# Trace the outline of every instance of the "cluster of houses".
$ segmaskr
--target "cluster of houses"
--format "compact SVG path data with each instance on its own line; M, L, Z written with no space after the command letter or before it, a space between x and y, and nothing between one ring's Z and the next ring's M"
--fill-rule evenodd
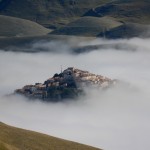
M96 87L100 87L104 88L110 86L110 84L115 84L116 82L116 80L112 80L106 77L100 75L96 75L88 72L89 71L85 71L73 68L69 68L66 70L71 70L71 71L73 74L74 78L76 82L79 86L80 87L85 87L89 85L90 86Z
M112 80L106 77L100 76L102 75L97 75L90 73L87 71L80 70L73 67L70 67L66 69L59 74L56 73L52 78L50 78L43 83L37 83L34 85L27 85L20 89L18 89L14 92L20 94L21 94L33 99L34 98L42 99L48 101L55 100L53 101L69 98L73 98L77 97L84 92L84 88L88 86L93 87L106 88L113 84L117 83L116 82L115 80Z

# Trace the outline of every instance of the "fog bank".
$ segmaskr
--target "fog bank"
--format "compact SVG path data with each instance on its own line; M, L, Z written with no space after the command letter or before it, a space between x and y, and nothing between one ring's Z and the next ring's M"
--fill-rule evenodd
M91 45L104 43L106 44L115 43L116 45L122 43L119 49L114 47L110 48L92 51L87 53L82 53L78 55L74 55L66 51L62 53L47 52L39 53L30 53L0 52L0 67L1 71L0 76L0 121L19 127L32 130L75 141L102 148L106 150L134 150L149 149L150 145L149 141L150 137L150 94L149 90L150 76L150 39L136 39L124 40L98 40L78 43L79 46ZM38 101L29 101L25 98L20 96L13 96L9 97L4 96L11 93L16 89L28 84L33 84L37 82L43 82L57 72L59 73L61 64L64 70L66 68L72 66L80 69L87 70L93 73L103 75L113 79L118 79L123 81L128 84L118 85L105 91L91 90L86 97L82 98L78 101L74 101L61 103L45 103ZM47 43L47 48L53 44L53 48L59 49L59 46L55 43ZM61 44L64 50L71 47ZM38 43L32 47L36 48L40 45ZM130 48L134 48L134 51Z

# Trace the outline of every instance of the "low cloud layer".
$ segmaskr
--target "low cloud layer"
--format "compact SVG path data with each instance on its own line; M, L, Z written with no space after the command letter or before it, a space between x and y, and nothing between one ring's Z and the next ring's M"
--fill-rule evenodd
M149 90L150 76L150 44L149 46L150 39L133 39L129 40L120 40L116 41L98 40L87 42L77 43L81 46L99 44L103 43L108 44L112 43L118 45L122 43L119 49L114 47L105 49L97 50L77 55L62 53L54 53L50 52L30 54L30 53L0 52L0 67L1 71L0 76L0 121L19 127L37 131L59 137L102 148L106 150L134 150L149 149L150 145L149 141L150 135L150 94ZM113 79L118 79L124 81L125 84L119 85L106 91L91 90L86 97L82 98L78 101L61 103L45 103L38 101L31 101L19 96L4 96L11 93L16 89L28 84L33 84L36 82L43 82L57 72L59 73L61 64L64 69L70 66L89 71L93 73L103 75ZM54 42L52 47L58 49ZM47 43L47 48L53 43ZM33 48L36 48L40 45L36 44ZM62 47L67 49L66 44Z

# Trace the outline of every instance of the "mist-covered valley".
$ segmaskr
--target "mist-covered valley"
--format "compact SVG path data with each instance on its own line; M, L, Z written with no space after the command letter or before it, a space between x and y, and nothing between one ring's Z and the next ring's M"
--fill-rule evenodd
M53 42L44 41L35 43L29 48L34 51L47 49L45 52L31 53L7 51L0 51L0 118L2 122L18 127L24 128L71 140L101 148L107 150L134 150L149 149L150 147L149 141L150 135L150 122L149 118L150 112L150 94L149 90L150 76L150 44L149 46L150 39L131 38L133 39L115 40L106 40L98 39L90 41L81 41L73 39L66 42L51 41ZM91 89L85 97L81 97L78 101L70 101L54 103L47 103L39 101L30 101L23 97L19 96L7 96L15 91L14 90L28 84L33 84L37 82L43 82L57 72L59 73L61 64L64 69L71 66L97 74L103 75L112 79L119 79L125 83L103 91ZM105 46L87 52L76 54L72 53L72 48L74 45L79 46L99 45L100 44L105 44Z

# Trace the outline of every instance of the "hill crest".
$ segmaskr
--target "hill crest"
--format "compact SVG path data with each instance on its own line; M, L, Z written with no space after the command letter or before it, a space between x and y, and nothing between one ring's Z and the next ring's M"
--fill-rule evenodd
M23 150L30 149L35 150L33 149L40 150L79 150L101 150L98 148L96 148L89 146L77 143L70 141L65 140L50 136L32 131L22 129L10 126L0 122L0 150Z

